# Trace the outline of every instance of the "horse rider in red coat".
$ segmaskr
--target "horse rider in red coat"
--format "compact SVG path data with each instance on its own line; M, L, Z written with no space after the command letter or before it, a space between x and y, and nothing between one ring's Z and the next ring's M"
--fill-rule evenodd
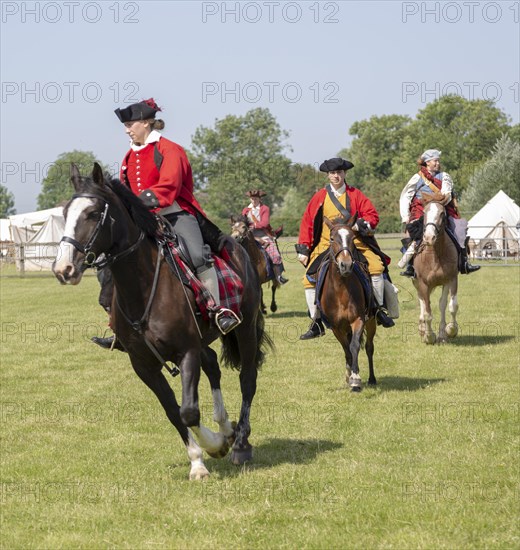
M263 247L271 260L277 281L282 285L289 281L283 275L284 268L282 258L277 245L270 223L270 208L262 202L261 198L267 194L263 191L259 190L251 190L245 193L251 200L250 204L242 210L242 215L247 218L253 228L253 234Z
M321 163L320 171L327 173L330 185L317 191L309 202L301 222L298 244L296 246L299 261L307 268L303 281L308 309L312 322L307 332L300 336L301 341L323 336L325 329L316 306L316 295L315 282L308 277L315 261L330 245L330 230L324 222L324 216L331 220L337 217L350 217L357 212L358 218L352 229L356 232L354 245L367 261L377 308L376 315L377 322L386 328L394 326L394 322L388 315L383 306L384 294L384 279L383 274L386 268L386 260L384 255L376 253L373 247L368 245L364 238L372 236L379 221L379 216L372 202L359 190L347 184L345 174L354 166L350 161L340 158L333 158Z
M434 149L429 149L423 153L417 162L419 166L419 171L411 177L401 193L400 202L400 212L403 223L407 224L406 229L411 239L411 243L398 263L399 268L407 267L401 275L409 277L414 277L413 259L418 241L422 238L422 224L418 221L422 218L424 209L422 199L424 195L439 193L445 197L447 202L446 210L448 218L448 227L455 238L459 254L459 271L463 274L468 274L480 269L480 266L474 266L469 263L467 253L467 243L469 239L467 235L467 221L460 217L453 195L453 182L451 176L446 172L441 171L440 161L441 151Z
M185 242L196 274L211 294L218 308L215 318L218 327L224 335L236 327L240 321L232 311L220 307L220 301L217 276L211 257L211 247L204 241L201 229L203 227L206 238L215 247L221 232L207 218L202 208L194 197L194 187L191 166L183 147L163 137L160 132L165 126L163 121L154 117L161 109L152 98L121 109L116 109L115 114L125 127L125 131L130 138L130 148L123 159L120 175L120 180L134 192L152 212L164 216L171 224L176 234L180 235ZM113 337L105 338L93 337L93 341L105 348L112 347ZM111 303L102 304L107 310Z

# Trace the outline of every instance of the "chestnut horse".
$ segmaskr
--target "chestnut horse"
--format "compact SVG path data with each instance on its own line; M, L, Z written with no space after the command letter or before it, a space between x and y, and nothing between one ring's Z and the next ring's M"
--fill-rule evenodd
M458 308L457 296L458 280L458 252L456 246L446 231L447 215L445 209L446 198L439 194L423 196L424 212L424 226L422 242L414 259L415 276L413 283L417 291L420 306L419 327L419 332L423 342L428 344L445 343L447 339L456 337L458 333L458 325L456 319ZM439 301L440 317L438 337L432 329L432 313L430 299L433 289L442 285L442 293ZM446 325L446 308L447 304L451 317L451 322Z
M162 246L155 237L160 236L157 219L131 191L117 180L106 181L100 167L96 162L91 178L82 178L76 166L72 166L72 181L75 192L65 208L65 228L58 255L53 266L53 272L62 284L78 285L86 268L108 265L112 273L115 287L112 309L112 325L119 341L128 353L133 369L139 377L157 396L168 418L178 431L186 447L191 464L190 479L202 479L210 475L202 460L202 449L216 459L225 456L232 444L231 460L238 465L252 458L252 447L249 442L251 405L256 391L257 371L264 358L263 347L271 341L264 331L264 319L259 309L260 289L257 274L244 250L232 239L228 238L225 246L230 256L230 265L242 279L244 287L240 308L243 321L234 331L222 337L222 354L224 362L239 370L242 401L239 420L236 427L229 421L220 387L221 374L216 354L209 346L220 334L215 325L198 317L193 292L182 284L164 259ZM198 396L198 386L201 368L209 378L214 406L213 420L219 424L219 432L213 432L201 424ZM175 395L161 370L170 360L179 367L182 387L182 403L179 408Z
M376 322L375 317L370 315L370 305L367 301L363 287L355 269L355 259L354 234L352 227L358 215L354 215L348 221L336 219L333 223L325 217L324 221L330 229L329 265L323 284L320 299L321 311L328 321L335 336L343 347L346 363L347 382L353 391L360 391L362 385L359 370L358 358L364 335L366 336L365 347L369 365L368 385L376 385L373 363L374 345L374 338L376 331Z
M259 279L261 284L271 282L271 300L270 309L273 313L277 311L277 306L275 297L277 289L281 286L274 274L270 280L266 255L260 248L261 244L256 240L255 235L248 220L244 215L237 218L231 216L231 236L244 246L250 258L258 273ZM263 292L262 290L261 303L262 313L266 314L266 308L263 299Z

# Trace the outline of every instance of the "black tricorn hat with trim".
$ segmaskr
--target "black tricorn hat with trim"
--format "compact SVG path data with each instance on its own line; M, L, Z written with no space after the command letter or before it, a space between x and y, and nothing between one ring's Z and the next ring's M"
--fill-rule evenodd
M115 113L116 115L122 123L140 120L154 119L156 112L161 111L161 109L156 103L152 97L150 99L142 101L138 103L132 104L125 108L121 109L115 109Z
M258 197L260 198L267 195L267 193L263 191L256 189L258 190L250 190L245 193L246 195L247 196L251 198L254 197Z
M340 158L332 158L325 161L320 165L319 170L322 172L328 172L333 171L342 170L346 171L354 167L353 163L347 160Z

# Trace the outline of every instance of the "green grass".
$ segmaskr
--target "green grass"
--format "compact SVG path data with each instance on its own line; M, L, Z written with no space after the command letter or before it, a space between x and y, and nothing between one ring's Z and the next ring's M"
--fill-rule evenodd
M411 282L392 272L401 289L401 317L394 329L377 331L375 365L379 386L354 394L346 389L343 352L331 333L316 341L300 342L297 337L307 328L301 266L289 258L286 263L290 282L278 292L279 313L267 317L266 326L278 350L269 355L260 375L252 417L254 462L238 469L227 460L205 459L212 476L204 483L188 481L189 464L183 445L153 395L135 376L124 353L103 351L89 342L89 337L105 329L105 315L97 304L98 281L90 275L77 287L62 287L51 277L31 276L19 280L8 268L0 279L2 340L1 367L1 548L10 548L519 548L519 518L519 267L491 267L459 280L459 338L442 347L421 344L417 332L418 307ZM237 372L223 371L223 390L230 416L236 418L240 402ZM211 426L211 399L207 381L201 380L202 415L206 424ZM365 353L361 357L361 378L368 378ZM179 379L169 379L176 392L180 394Z

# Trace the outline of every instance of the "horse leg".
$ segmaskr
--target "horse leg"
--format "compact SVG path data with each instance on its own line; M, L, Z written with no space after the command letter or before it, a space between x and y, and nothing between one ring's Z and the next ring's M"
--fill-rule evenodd
M455 338L458 333L458 324L456 318L458 310L457 291L457 277L450 284L450 297L448 307L450 313L451 319L450 323L447 324L446 329L446 334L448 338Z
M349 348L352 360L351 365L351 373L349 379L349 386L353 392L357 392L361 391L362 385L361 378L359 374L359 366L358 362L359 356L359 351L364 328L364 322L359 318L352 323L351 322L352 333Z
M174 393L163 374L160 370L152 370L144 366L135 359L131 357L132 366L140 379L152 390L159 400L167 416L170 421L178 431L187 449L188 456L191 463L191 467L189 475L189 480L200 480L208 477L209 473L204 464L202 457L202 450L194 440L188 429L181 419L179 406Z
M439 309L440 315L439 328L437 340L438 343L446 343L447 339L446 332L446 309L448 301L448 296L449 288L447 284L443 285L441 295L439 301Z
M213 432L200 423L200 410L198 400L198 385L200 378L200 371L202 358L202 354L196 350L189 350L182 358L179 364L182 382L182 404L180 409L180 413L182 420L186 426L190 428L197 439L198 444L211 456L216 455L226 454L229 447L226 437L221 433L217 433Z
M202 351L201 360L202 369L207 376L211 387L213 402L213 419L219 426L219 432L225 436L227 444L220 449L217 453L207 453L214 458L221 458L227 454L231 445L234 441L234 426L229 420L227 412L225 407L220 385L221 373L218 363L216 352L208 347Z
M249 330L241 325L234 331L235 333L227 336L235 338L235 345L239 346L241 367L239 375L242 398L241 409L238 423L235 429L235 441L232 448L231 459L232 463L236 465L240 465L252 459L253 453L253 449L248 439L251 433L250 418L252 403L256 392L257 382L257 370L262 358L262 352L258 349L258 343L259 339L256 332L257 328L253 325ZM238 329L242 329L239 333Z
M261 301L260 299L261 307L261 311L264 316L267 312L267 310L263 300L263 290L262 288L260 289L261 295Z
M271 312L273 312L273 313L277 311L277 305L275 300L275 296L278 285L276 281L273 281L272 288L272 298L270 308Z
M424 288L423 292L419 292L420 315L419 320L419 332L424 343L429 344L434 344L436 339L435 334L432 329L432 319L433 319L431 311L430 294L431 291L427 288Z
M365 332L366 336L365 349L368 359L369 367L369 374L368 385L376 385L377 381L375 376L373 363L374 345L374 339L376 332L376 322L375 318L371 318L366 324L365 327L366 331Z

